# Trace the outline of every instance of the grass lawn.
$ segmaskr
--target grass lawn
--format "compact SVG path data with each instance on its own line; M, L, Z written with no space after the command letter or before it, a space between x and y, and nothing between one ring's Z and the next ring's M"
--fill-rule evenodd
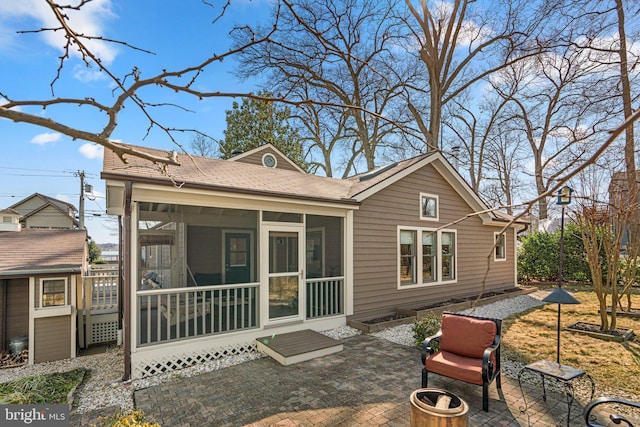
M640 397L640 320L618 316L616 328L632 328L636 334L635 340L624 343L611 342L581 334L562 330L561 335L560 362L583 369L595 380L598 393L610 390L620 390ZM502 357L526 363L543 359L555 361L557 345L557 304L548 304L544 306L505 320L503 324ZM562 305L561 326L566 327L576 322L583 322L600 324L599 307L596 294L582 287L572 295L582 303L578 305ZM633 295L632 300L634 308L640 308L640 295Z

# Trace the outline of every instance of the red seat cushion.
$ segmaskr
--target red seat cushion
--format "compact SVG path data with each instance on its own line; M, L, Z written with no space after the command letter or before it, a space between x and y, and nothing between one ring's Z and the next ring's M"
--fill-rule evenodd
M440 351L427 357L425 364L427 371L435 373L469 383L483 385L482 376L482 359L466 357L455 354L445 351Z
M448 314L444 314L441 322L442 336L440 339L440 350L464 357L482 359L484 351L493 344L497 331L497 327L494 321L477 319L469 317Z

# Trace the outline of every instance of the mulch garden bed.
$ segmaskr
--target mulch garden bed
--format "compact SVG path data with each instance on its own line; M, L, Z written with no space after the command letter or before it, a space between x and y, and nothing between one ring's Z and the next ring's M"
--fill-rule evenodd
M622 342L630 340L634 338L634 332L632 329L620 328L616 328L615 330L607 331L602 331L600 325L586 322L577 322L565 328L567 330L573 332L585 334L595 338L604 339L602 340Z
M640 309L632 307L630 310L625 310L618 308L616 311L616 315L618 316L634 318L640 318ZM611 315L611 308L609 305L607 308L607 313Z
M459 311L473 307L486 304L513 296L529 293L535 291L535 288L512 287L499 292L492 291L464 298L457 298L426 305L419 306L418 308L397 308L396 313L371 319L357 320L350 320L349 325L366 333L376 332L388 328L406 324L413 323L416 319L419 320L430 314L439 316L446 311Z

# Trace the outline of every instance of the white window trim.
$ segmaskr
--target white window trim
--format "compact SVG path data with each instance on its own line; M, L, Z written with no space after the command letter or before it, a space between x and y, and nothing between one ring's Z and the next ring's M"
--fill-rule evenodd
M34 312L34 318L48 317L64 315L68 315L71 314L71 305L69 299L69 277L47 277L38 279L38 287L39 303ZM64 280L65 303L64 305L52 306L43 306L44 282L50 280Z
M503 258L498 258L496 254L496 246L493 251L494 255L494 261L497 262L503 262L507 260L507 244L506 232L502 233L496 232L494 232L494 240L493 244L495 245L497 241L498 238L501 234L504 235L503 242L504 246L503 247L503 254L504 254Z
M422 193L421 191L420 196L419 202L420 218L421 220L430 221L439 221L439 209L440 205L439 200L439 196L437 195L426 193ZM423 205L423 200L425 197L435 199L436 203L436 215L437 216L433 217L424 216L422 207Z
M396 274L397 280L397 290L412 289L439 285L454 284L458 282L458 251L457 244L458 242L456 229L439 229L397 225L397 232L396 256L397 270ZM419 239L420 244L416 244L416 253L417 283L413 284L402 284L400 278L401 268L399 259L400 241L400 237L401 231L415 231ZM425 232L436 232L437 242L437 263L438 267L436 272L437 276L437 281L422 282L422 265L423 261L422 232ZM454 247L454 279L443 280L442 275L442 238L441 236L443 232L453 233L455 238Z

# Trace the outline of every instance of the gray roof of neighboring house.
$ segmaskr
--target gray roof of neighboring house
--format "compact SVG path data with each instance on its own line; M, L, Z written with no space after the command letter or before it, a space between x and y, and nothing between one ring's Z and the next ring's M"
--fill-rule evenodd
M17 231L0 233L0 248L2 248L2 256L0 256L0 276L7 275L28 274L54 272L80 272L85 264L87 234L85 230L73 230L67 229L57 230L24 229Z
M69 209L73 211L73 212L77 211L76 207L72 204L40 193L35 193L18 202L11 206L11 208L18 206L24 202L31 199L35 197L39 197L45 201L45 204L48 203L54 206L66 214L65 209Z
M102 179L132 180L146 182L164 183L166 185L183 185L187 188L201 187L213 190L279 196L346 203L355 203L354 196L428 156L424 155L383 167L378 170L346 179L331 178L287 170L267 168L263 166L196 156L189 156L185 154L179 155L180 166L168 165L165 173L150 161L128 155L126 165L112 150L105 150ZM158 156L166 156L166 151L134 146L137 150Z
M18 212L10 208L8 208L0 210L0 214L9 215L13 215L20 216L22 215Z

